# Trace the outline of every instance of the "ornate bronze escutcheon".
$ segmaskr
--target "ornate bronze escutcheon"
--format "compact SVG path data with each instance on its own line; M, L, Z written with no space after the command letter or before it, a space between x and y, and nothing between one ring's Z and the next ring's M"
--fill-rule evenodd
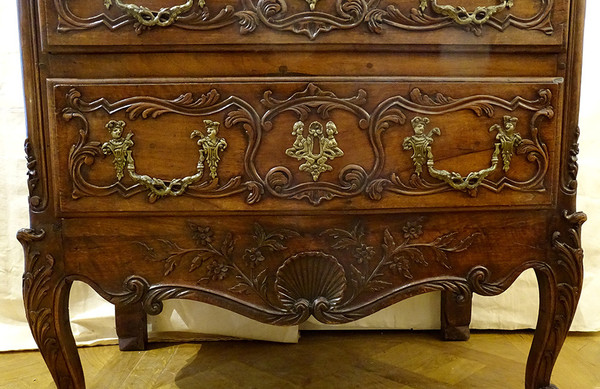
M322 123L314 121L309 125L307 138L304 135L304 123L301 121L294 123L292 135L297 136L293 146L285 151L286 155L300 160L304 159L305 161L299 168L300 171L304 171L312 175L313 181L317 181L321 173L333 170L332 166L326 164L327 160L332 160L345 154L338 146L335 136L338 132L336 125L332 121L328 121L325 126L325 134ZM319 149L318 153L314 152L315 145L318 145Z

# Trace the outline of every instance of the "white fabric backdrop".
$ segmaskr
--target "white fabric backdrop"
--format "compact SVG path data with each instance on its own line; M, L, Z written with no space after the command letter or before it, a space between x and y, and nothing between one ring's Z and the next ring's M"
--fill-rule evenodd
M16 9L15 0L3 5L3 22L0 26L0 116L3 122L0 149L0 171L4 180L0 189L0 292L0 351L36 348L26 323L21 297L21 279L23 264L23 253L14 235L19 228L28 226L26 172L23 145L25 134ZM600 230L600 181L597 177L597 169L600 164L600 103L597 92L600 88L600 78L596 70L600 67L600 55L594 49L600 36L600 25L590 20L586 27L581 117L579 209L588 213L589 220L584 226L583 238L586 255L586 273L583 292L572 330L579 331L600 331L600 305L596 302L600 292L600 239L596 236ZM217 308L190 301L167 301L162 315L149 318L151 339L163 339L172 331L212 334L288 342L295 342L298 338L298 327L283 327L267 326ZM475 296L472 323L473 328L513 329L534 327L537 315L537 285L532 271L526 271L506 293L490 298ZM354 328L404 328L427 329L439 328L439 294L428 294L409 299L360 321L341 326L326 326L313 322L304 323L301 328L311 329ZM78 344L103 343L115 343L114 307L103 300L84 284L76 283L71 294L71 322ZM600 14L600 1L589 1L587 15Z

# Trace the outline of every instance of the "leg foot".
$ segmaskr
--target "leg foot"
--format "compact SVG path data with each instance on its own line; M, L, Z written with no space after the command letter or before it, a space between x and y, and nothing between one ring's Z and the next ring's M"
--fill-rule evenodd
M449 291L441 291L441 331L442 339L448 341L464 341L470 339L470 331L469 327L471 319L472 299L472 293L466 294L459 294Z
M148 336L147 331L147 316L142 307L141 303L124 305L115 305L115 312L116 329L119 340L119 347L121 351L142 351L146 349Z

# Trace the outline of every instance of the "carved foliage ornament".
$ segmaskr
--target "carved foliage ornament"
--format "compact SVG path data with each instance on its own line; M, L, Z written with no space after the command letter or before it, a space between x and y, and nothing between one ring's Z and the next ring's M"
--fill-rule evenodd
M423 233L422 218L405 222L399 234L393 234L388 228L384 229L382 240L378 249L368 241L363 224L357 223L352 230L336 229L327 229L314 234L315 238L320 237L330 240L332 252L316 251L292 252L274 272L264 264L273 253L290 253L285 241L300 238L301 233L288 229L268 230L256 222L253 227L253 242L247 247L237 248L237 240L231 232L223 232L221 238L211 227L189 222L188 229L196 247L183 247L171 240L161 240L155 243L138 242L148 261L162 263L165 278L185 264L189 273L202 272L197 285L209 283L231 285L231 279L236 280L228 290L231 295L240 294L257 296L261 302L261 310L268 313L270 322L281 324L300 323L312 315L322 322L344 322L356 319L353 312L365 307L357 299L365 291L385 292L395 290L400 284L410 288L418 268L433 266L431 262L448 269L452 268L448 255L466 250L470 247L479 233L473 233L459 240L457 232L444 233L428 243L420 240ZM335 255L349 255L353 260L348 264L342 265Z
M17 238L23 247L25 254L25 271L23 275L23 297L26 315L33 337L53 375L56 382L65 387L74 387L72 378L66 369L62 369L56 365L65 364L64 351L65 341L58 335L56 320L59 314L55 311L63 307L58 307L55 301L57 295L65 291L65 283L60 281L55 268L56 260L50 253L43 254L40 250L40 245L47 235L45 230L22 229L17 232Z
M28 170L27 175L28 177L27 181L29 194L29 205L32 212L41 212L47 207L47 197L45 194L46 187L45 186L46 182L42 183L40 179L40 164L38 163L38 159L34 151L33 144L27 138L24 145Z
M527 17L518 17L508 12L512 6L513 0L489 0L492 4L468 10L461 6L439 5L436 0L414 0L415 6L409 10L400 10L393 4L380 8L380 0L335 0L335 12L330 14L316 10L318 0L306 0L309 6L309 11L289 15L286 0L242 0L240 9L236 9L233 5L227 5L211 17L209 7L201 0L197 2L188 0L183 4L154 11L142 6L126 3L120 0L103 0L107 8L114 4L122 13L121 17L102 13L92 17L82 17L74 14L68 6L68 0L54 0L54 4L59 16L58 32L89 29L103 24L112 31L133 23L135 30L139 33L148 28L172 26L188 30L212 30L222 28L238 22L241 34L251 33L261 24L270 29L305 35L310 39L315 39L319 34L337 30L355 29L362 24L366 24L372 33L382 33L384 25L408 31L431 31L456 26L481 36L483 24L502 32L510 26L521 29L541 31L549 35L554 32L550 20L555 0L541 0L539 10L535 15Z

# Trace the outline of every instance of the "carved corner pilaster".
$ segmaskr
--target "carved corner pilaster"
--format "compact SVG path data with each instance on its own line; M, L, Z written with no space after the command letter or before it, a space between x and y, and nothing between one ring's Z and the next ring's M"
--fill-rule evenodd
M578 163L579 145L578 141L580 133L579 127L576 127L575 131L573 132L571 144L565 159L567 165L563 168L562 183L561 187L563 194L569 196L575 196L577 191L577 177L579 168Z
M42 180L41 165L39 158L38 153L35 149L33 142L30 141L30 139L26 139L24 145L25 155L26 153L27 168L29 199L30 211L38 213L46 209L48 203L47 198L47 194L45 186L46 183Z

